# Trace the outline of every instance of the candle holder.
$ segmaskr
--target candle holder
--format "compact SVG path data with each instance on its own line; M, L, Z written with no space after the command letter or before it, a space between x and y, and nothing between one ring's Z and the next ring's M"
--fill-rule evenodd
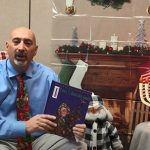
M65 13L69 15L73 15L77 12L76 11L74 4L74 0L66 0L66 4Z

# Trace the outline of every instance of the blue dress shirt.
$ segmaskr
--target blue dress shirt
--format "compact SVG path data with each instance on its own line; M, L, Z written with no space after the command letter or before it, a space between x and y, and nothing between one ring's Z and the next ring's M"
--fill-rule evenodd
M7 59L0 61L0 139L9 138L15 138L18 136L25 136L26 129L25 128L25 122L23 121L17 121L16 112L16 102L17 86L17 82L15 78L15 77L18 73L13 67L8 59ZM30 115L31 117L38 114L43 114L44 110L48 96L48 95L51 85L52 80L59 82L59 79L55 72L49 68L41 64L40 64L33 61L32 62L26 72L25 83L27 88L29 99ZM34 136L38 135L38 133L33 133L32 136Z

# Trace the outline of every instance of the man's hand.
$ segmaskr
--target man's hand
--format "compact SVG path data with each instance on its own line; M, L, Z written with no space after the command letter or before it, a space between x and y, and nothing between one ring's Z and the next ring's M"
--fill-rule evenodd
M54 130L54 128L58 125L55 123L54 122L56 118L55 116L43 114L38 114L40 115L37 115L31 118L27 121L26 122L26 132L29 134L36 131L49 132Z
M85 124L76 124L74 128L73 126L73 132L76 138L80 139L79 140L83 138L84 138L86 126Z

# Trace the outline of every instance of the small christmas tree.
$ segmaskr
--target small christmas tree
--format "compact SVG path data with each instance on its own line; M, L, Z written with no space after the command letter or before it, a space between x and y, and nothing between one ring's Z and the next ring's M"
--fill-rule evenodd
M78 44L78 38L77 27L75 25L72 29L72 36L71 45L74 46L78 46L79 42Z
M148 45L147 46L147 41L145 37L146 37L146 35L144 27L145 20L144 19L140 19L139 21L139 25L138 32L136 36L135 46L142 48L146 48Z

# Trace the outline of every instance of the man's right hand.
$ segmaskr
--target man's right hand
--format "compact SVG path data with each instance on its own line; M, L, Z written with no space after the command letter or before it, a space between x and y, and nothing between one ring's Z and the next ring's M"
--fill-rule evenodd
M55 123L54 122L56 118L55 116L43 114L39 114L31 118L27 121L26 122L26 130L27 134L31 134L31 133L36 131L49 132L54 130L54 128L58 125Z

